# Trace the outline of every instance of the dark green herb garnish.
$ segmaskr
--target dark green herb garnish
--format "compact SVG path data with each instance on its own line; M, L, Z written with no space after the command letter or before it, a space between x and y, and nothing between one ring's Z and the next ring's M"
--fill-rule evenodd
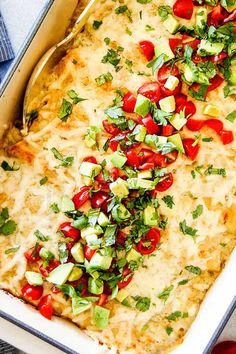
M185 269L190 272L194 274L199 275L201 274L201 269L199 267L191 265L187 266L186 265Z
M157 297L162 300L166 301L169 297L171 292L174 288L174 286L172 285L168 287L163 290Z
M103 22L102 21L94 20L93 25L93 27L95 30L99 29L99 28L102 24Z
M170 321L175 321L179 318L187 318L188 316L188 312L174 311L176 312L171 313L170 315L165 318Z
M2 161L1 166L4 171L15 171L19 170L20 167L18 167L15 161L13 162L12 167L7 161L3 160L5 161Z
M162 199L165 203L167 206L168 207L171 209L173 208L173 205L175 205L173 198L173 196L169 195L167 195L162 198Z
M43 242L45 242L51 239L50 238L50 237L46 235L45 235L41 232L38 230L37 229L34 233L34 234L37 238L38 239Z
M41 184L39 185L43 185L47 183L48 179L47 175L46 177L45 175L44 177L40 179L39 183Z
M98 86L101 86L108 82L111 82L113 79L113 77L111 73L110 72L108 72L104 74L101 74L99 77L95 78L95 80Z
M193 219L197 219L203 212L203 205L198 205L194 211L193 210L192 215Z
M7 255L13 253L15 253L19 250L20 246L16 246L18 247L13 247L5 250L4 253Z
M53 147L51 150L55 158L56 159L62 162L60 165L56 166L56 168L59 168L60 166L64 167L68 167L72 165L74 161L74 157L73 156L63 157L63 156L57 149Z
M136 306L135 304L136 309L142 312L147 312L145 311L149 310L151 301L150 298L146 297L136 296L132 298L136 301Z
M191 236L194 240L194 242L197 236L198 238L197 232L199 231L196 229L194 229L186 224L186 220L183 220L183 221L179 223L179 227L181 232L185 235L187 235Z

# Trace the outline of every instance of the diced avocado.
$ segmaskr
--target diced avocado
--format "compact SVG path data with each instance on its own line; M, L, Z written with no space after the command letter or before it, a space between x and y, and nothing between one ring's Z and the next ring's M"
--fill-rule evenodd
M82 180L84 185L87 186L89 186L93 184L93 179L89 177L85 176L82 176Z
M85 258L84 255L84 251L83 244L80 242L76 243L71 249L71 253L73 257L77 263L83 263Z
M152 177L152 171L150 170L146 170L138 172L138 176L137 174L138 179L151 179Z
M230 85L236 85L236 66L234 65L235 66L231 66L231 73L229 78L228 81Z
M135 140L139 142L143 142L147 133L147 129L142 125L137 125L133 131L133 134L135 134Z
M200 7L196 12L196 30L198 34L201 34L204 29L205 29L207 22L207 9L203 7Z
M81 230L87 227L88 225L88 218L87 216L83 214L84 215L82 215L74 220L73 221L71 225L75 228L79 230Z
M32 271L26 271L25 276L27 280L27 282L31 285L42 285L43 283L43 279L41 273L39 273Z
M111 311L103 307L95 305L93 312L93 321L96 326L101 329L104 329L108 327L109 318L110 312Z
M86 135L84 139L85 145L89 148L91 148L95 146L96 144L96 140L95 140L88 135Z
M98 225L95 225L95 227L87 227L81 230L81 238L87 238L85 237L92 234L99 235L103 233L103 229Z
M164 85L165 88L171 91L176 90L174 89L178 86L179 82L179 79L176 77L172 75L170 75Z
M110 222L108 217L102 212L100 212L99 216L97 222L98 220L98 224L102 227L103 227L107 226Z
M74 315L78 315L83 312L91 308L92 307L92 303L83 303L83 299L82 301L80 297L72 297L72 311Z
M188 83L192 83L193 82L195 77L194 78L194 73L190 66L186 64L184 65L183 74L184 78Z
M124 300L129 296L129 292L125 289L121 289L121 291L120 289L116 297L117 301L121 302L122 304L123 300Z
M216 106L212 105L206 105L203 111L204 116L205 115L208 115L214 117L219 117L221 113L220 109Z
M235 10L236 8L236 2L233 0L221 0L220 2L222 7L223 7L229 12L231 12Z
M88 288L89 292L93 294L98 295L102 294L104 289L104 284L102 280L100 279L96 279L96 280L92 278L89 278L88 283Z
M92 178L98 175L100 172L102 168L101 165L95 164L90 162L84 161L81 165L79 171L82 174L80 175L86 176Z
M125 154L119 151L117 151L112 154L114 155L112 155L110 160L113 165L118 168L122 168L123 167L127 160L126 156L124 155Z
M163 21L163 24L166 29L172 34L176 33L177 29L178 31L179 26L179 22L173 15L169 14L166 19L166 20Z
M170 47L168 43L168 41L164 40L158 44L159 45L155 47L155 53L156 57L158 57L163 54L165 55L164 58L165 61L167 61L174 58L175 56Z
M147 98L144 96L140 94L138 94L135 107L134 110L134 112L143 117L146 117L150 110L151 105L151 101Z
M170 96L166 97L160 100L159 103L161 110L165 112L170 113L175 111L176 105L174 96Z
M94 272L90 272L90 275L94 278L92 279L96 279L95 280L99 278L100 274L98 271L92 271Z
M197 54L201 56L216 55L223 51L224 45L224 43L212 43L208 41L203 39L202 41L201 39L200 45L199 43Z
M96 252L91 259L89 264L90 268L94 268L98 269L107 270L110 268L112 260L112 257L108 255L103 255L99 252Z
M110 184L110 189L112 193L116 196L120 198L124 198L128 196L129 192L128 185L126 181L121 178L118 178L117 180L111 183Z
M233 42L229 44L228 48L228 52L229 56L231 56L236 53L236 43L234 42Z
M97 135L100 131L100 129L96 126L91 126L87 128L87 133L84 138L85 143L87 147L91 148L96 145L97 139Z
M39 252L40 257L44 260L47 261L53 260L55 258L52 252L46 248L44 247L42 247Z
M154 134L147 134L145 138L145 144L146 144L151 147L154 148L160 147L164 145L167 141L167 138L164 136L158 136Z
M177 113L173 115L169 120L171 124L175 129L179 130L187 123L187 119L182 117L179 113Z
M154 189L153 181L148 180L140 178L129 178L127 181L130 189L141 189L150 190Z
M131 215L127 208L122 204L117 204L112 210L112 216L115 221L120 222L124 220L129 219Z
M75 210L74 204L70 197L69 197L66 195L62 197L60 202L60 206L59 208L62 212L66 212Z
M168 141L174 144L175 145L177 150L182 153L186 153L185 152L182 141L181 137L179 133L173 135L168 137Z
M138 261L141 257L141 254L138 252L133 248L127 253L127 254L126 258L128 262L134 261Z
M156 210L153 206L147 206L144 210L144 224L148 226L158 226L159 216Z
M74 267L72 271L69 276L68 281L72 282L78 280L82 277L83 273L82 269L78 268L79 267Z
M68 279L71 272L74 266L74 264L72 263L66 263L58 266L58 267L51 271L49 275L46 279L47 281L57 285L61 285L65 283Z

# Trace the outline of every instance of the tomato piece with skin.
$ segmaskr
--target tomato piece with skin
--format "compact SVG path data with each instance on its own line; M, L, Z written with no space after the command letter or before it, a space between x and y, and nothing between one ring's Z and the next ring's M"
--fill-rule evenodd
M192 160L195 160L199 152L200 147L199 144L198 144L194 146L193 145L195 141L195 139L191 138L185 138L187 139L183 139L182 141L185 151L186 155Z
M100 294L98 302L98 306L103 306L108 300L108 295L106 294Z
M118 284L117 283L119 289L121 289L127 286L132 280L133 276L130 269L127 267L125 267L122 273L122 275L124 278L124 279L119 281Z
M118 231L116 238L116 243L120 245L124 245L125 242L127 238L127 235L122 231Z
M212 129L217 133L219 134L223 129L223 125L222 121L221 121L218 119L209 119L204 121L204 126L208 126L207 127Z
M108 194L108 193L102 191L98 191L98 192L93 193L91 200L91 204L92 208L101 208L102 206L110 197Z
M184 93L180 93L176 95L175 98L176 106L177 108L182 105L184 105L187 101L187 95L183 94Z
M221 139L221 140L225 146L226 145L232 143L234 140L233 132L231 131L222 130L222 132L221 130L219 134Z
M214 90L220 86L224 81L224 80L221 76L220 77L217 73L213 78L209 80L210 82L210 86L208 86L207 92L210 92Z
M165 136L169 136L173 134L174 130L173 126L169 124L166 124L168 125L162 127L162 135Z
M211 59L211 60L213 63L217 63L223 60L228 57L228 54L226 52L222 52L217 55L212 56Z
M161 97L161 93L160 86L158 82L150 82L144 84L139 88L137 92L142 95L146 97L152 101L153 102L157 102L159 101Z
M50 261L48 265L45 268L43 265L42 263L39 267L39 270L43 277L48 277L49 273L61 264L59 260L54 260Z
M192 61L196 64L201 63L199 62L204 62L209 61L209 58L207 57L202 57L196 54L192 56Z
M127 161L126 163L130 166L133 166L138 167L140 162L139 157L135 151L131 150L130 150L128 151L127 151L125 155L126 155Z
M127 92L123 97L123 107L122 107L125 112L129 113L133 113L134 111L135 106L136 102L136 98L133 93L129 92Z
M175 65L167 64L163 64L161 68L158 70L157 77L158 82L161 82L159 83L164 84L167 80L170 75L177 77L180 77L180 73L178 67L174 64Z
M211 353L212 354L235 354L236 352L236 341L224 341L217 344L216 345L213 349Z
M234 11L229 14L229 17L228 15L225 19L224 17L223 23L226 23L231 21L235 21L236 19L236 8Z
M96 251L90 248L89 246L85 245L84 248L84 254L85 258L89 261L91 260L93 256Z
M171 152L164 155L165 157L166 164L169 165L175 162L178 156L178 151L176 150L175 150L171 151Z
M97 164L97 162L96 158L92 156L87 156L89 157L85 157L83 160L83 162L88 162L92 163Z
M106 132L112 135L116 135L120 133L122 131L118 128L113 124L109 123L109 121L107 120L103 120L102 123L104 128Z
M169 45L173 53L176 53L177 49L181 47L180 46L182 47L182 40L177 38L169 38Z
M193 12L194 7L193 4L192 0L176 0L173 6L173 11L176 16L185 19L191 19Z
M42 286L36 285L38 286L29 285L31 284L25 284L21 290L23 297L27 299L35 301L38 300L42 297L43 291L44 290Z
M154 47L153 43L147 40L143 40L145 41L140 41L139 44L141 50L143 54L146 58L149 61L153 59L154 55Z
M166 191L168 189L172 186L173 182L173 175L171 172L167 174L164 179L157 184L155 188L155 191L162 192Z
M187 45L191 46L194 51L196 51L198 49L198 45L199 45L201 41L200 40L187 35L188 34L183 34L182 36L182 40L183 48L187 47L185 46Z
M204 120L200 120L189 118L187 121L186 125L189 130L194 131L199 131L203 126L205 121Z
M24 253L25 258L29 261L34 262L36 262L40 260L41 258L39 254L40 251L42 247L40 244L35 251L35 247L30 248L29 250Z
M119 176L119 169L115 167L112 167L109 171L109 175L110 175L113 181L117 180Z
M161 86L161 91L163 99L164 97L173 96L171 95L175 96L181 92L182 87L182 83L180 80L177 86L174 90L170 90L166 88L163 86Z
M79 239L80 235L80 230L77 229L72 226L70 222L63 222L59 227L58 231L61 231L64 235L65 236L73 239L74 243L75 242Z
M191 101L187 101L187 102L183 104L178 107L177 106L176 112L179 113L182 111L185 113L185 117L190 117L196 113L196 108L195 104Z
M228 12L219 4L212 9L214 10L210 12L207 17L207 22L208 26L214 25L212 26L217 27L223 23L224 19L226 19L228 16Z
M113 152L117 151L118 147L120 143L120 141L116 140L111 140L113 139L109 140L109 144L108 142L109 147Z
M141 254L145 255L153 253L155 251L156 247L160 240L160 233L158 229L152 228L152 229L148 231L144 238L139 241L137 245L137 249ZM148 248L145 244L148 242L150 243L148 246Z
M38 305L38 309L41 314L46 318L49 320L53 319L52 318L53 309L52 304L52 296L49 294L41 298L41 299Z
M158 125L159 124L155 123L151 115L149 114L144 118L143 117L142 122L145 127L146 127L148 135L149 134L156 134L160 133L161 129Z
M74 204L76 210L77 209L78 209L87 202L90 198L90 186L85 186L81 187L79 192L73 196L72 200Z
M139 170L147 170L154 169L155 165L153 162L147 162L139 166Z

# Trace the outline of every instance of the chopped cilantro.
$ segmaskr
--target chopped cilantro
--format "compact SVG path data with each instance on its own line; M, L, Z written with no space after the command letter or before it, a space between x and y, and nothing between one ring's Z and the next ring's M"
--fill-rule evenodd
M190 272L194 274L199 275L201 274L201 269L199 267L191 265L187 266L186 265L185 269Z
M214 168L213 165L210 165L204 172L204 173L206 176L209 175L221 175L222 177L226 177L226 172L224 168Z
M137 0L138 3L142 4L146 4L151 2L153 0Z
M232 123L235 121L236 117L236 110L233 111L229 114L227 115L226 119Z
M175 321L179 318L186 318L188 317L188 313L186 312L176 311L170 314L170 315L165 318L170 321Z
M68 118L72 112L72 107L73 107L72 103L64 98L63 98L61 106L58 114L58 118L62 120L64 122L66 122Z
M184 219L183 221L179 223L179 227L181 232L185 235L189 235L190 236L195 240L198 236L197 234L198 230L196 229L194 229L186 224L186 220Z
M50 205L50 209L55 213L59 213L60 211L60 210L57 203L53 203Z
M7 161L3 160L5 161L2 161L1 166L4 171L15 171L19 170L19 167L16 165L15 160L12 165L12 167Z
M67 92L68 96L72 99L74 105L75 105L83 101L87 100L87 99L79 97L77 93L76 94L75 90L70 90Z
M184 279L180 281L179 280L178 285L183 285L187 284L189 280L188 279Z
M156 58L148 63L147 66L148 68L152 68L152 73L155 74L155 73L165 62L165 54L162 54Z
M128 9L127 5L122 5L118 7L115 10L115 14L125 14L131 23L132 21L131 11Z
M135 304L136 309L137 309L142 312L147 312L145 311L149 310L151 302L150 298L146 297L137 296L133 297L136 302L136 306Z
M156 29L151 26L147 24L145 27L145 29L147 32L152 31L154 31Z
M205 142L209 142L213 141L213 138L211 137L207 138L202 138L202 141Z
M128 71L131 73L134 71L132 69L133 63L131 60L127 59L126 58L125 63L127 66Z
M62 162L60 165L56 166L56 168L60 167L60 166L64 167L68 167L72 165L74 160L74 157L73 156L69 156L65 158L63 156L54 146L51 150L55 158L56 159Z
M58 242L58 247L59 259L61 263L66 263L68 261L68 257L69 253L67 249L66 244L65 242Z
M163 21L166 20L169 14L172 14L172 8L170 6L166 5L161 5L163 6L159 6L158 9L158 13L161 18Z
M113 77L111 73L110 72L106 72L108 73L102 74L95 79L96 82L98 86L102 86L103 85L107 82L109 82L113 80Z
M28 124L32 124L32 123L38 116L38 111L36 110L32 110L32 111L26 114L26 120Z
M93 25L93 27L95 30L99 29L103 22L103 21L94 20Z
M125 30L126 32L130 37L132 34L132 32L127 26Z
M174 288L174 286L172 285L168 287L163 290L157 297L162 300L166 301L169 297L171 292Z
M166 332L168 336L173 332L173 328L168 326L166 328Z
M7 249L6 249L4 253L7 255L13 253L15 253L19 250L20 246L16 246L18 247L14 247Z
M41 184L39 185L43 185L47 183L48 179L47 175L46 177L45 175L44 177L40 179L39 183Z
M102 63L109 63L115 67L117 72L118 71L122 68L117 65L119 64L121 59L119 53L113 49L108 49L107 53L102 59Z
M173 198L173 196L169 195L167 195L162 198L162 199L165 203L167 206L168 207L171 209L173 208L173 205L175 205Z
M75 66L78 62L76 59L73 59L72 62Z
M110 38L109 37L105 37L104 40L105 44L108 45L110 44Z
M50 238L50 237L46 235L45 235L41 232L38 230L37 229L34 233L34 234L37 238L38 239L43 242L45 242L51 239Z
M203 212L203 205L199 205L201 204L197 205L196 209L192 212L192 215L193 219L197 219Z
M10 235L15 232L17 224L13 220L9 219L9 213L8 208L3 208L0 214L0 235L2 235L6 236Z

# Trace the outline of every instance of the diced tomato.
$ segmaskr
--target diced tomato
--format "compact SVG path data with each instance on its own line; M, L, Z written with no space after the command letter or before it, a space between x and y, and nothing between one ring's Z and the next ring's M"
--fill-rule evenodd
M161 128L159 127L157 123L155 123L151 115L149 114L144 118L143 117L142 122L145 127L146 127L148 134L158 134L161 130Z
M108 193L102 191L98 191L98 192L93 193L91 200L91 204L92 208L101 208L102 205L110 198L108 194Z
M116 181L114 180L118 179L119 175L119 169L115 167L112 167L109 171L109 175L110 175L113 181Z
M143 148L143 149L140 150L139 154L140 164L142 164L146 162L149 162L149 158L152 158L153 157L155 153L152 150Z
M91 156L85 158L84 157L83 162L88 162L92 163L97 164L97 161L95 157Z
M170 90L168 89L163 86L161 86L161 89L162 97L172 96L172 95L174 96L180 93L182 88L182 83L180 80L177 86L174 90Z
M139 161L140 163L139 157L136 152L135 152L131 150L130 150L126 152L127 162L126 162L129 166L133 166L138 167L139 165Z
M140 240L137 245L137 249L141 254L145 255L153 253L155 251L156 247L160 240L160 233L158 229L152 228L154 229L149 230L145 236L145 238ZM148 242L148 246L147 244Z
M187 101L187 95L183 94L184 93L180 93L176 95L175 98L176 106L177 108L186 103Z
M186 125L189 130L194 131L198 131L202 128L204 124L204 120L200 120L189 118L187 121Z
M50 272L61 264L59 260L51 260L47 266L45 268L42 263L39 267L40 274L41 273L46 279L46 276L47 278Z
M217 55L212 56L211 59L211 60L213 63L217 63L223 60L228 57L228 54L226 52L222 52Z
M76 210L77 209L78 209L90 199L90 187L88 186L85 186L81 187L79 192L73 196L72 200L74 204Z
M174 65L168 64L163 64L161 68L158 71L157 76L157 80L162 84L164 84L167 80L170 75L177 77L181 76L178 68L174 63Z
M196 51L198 48L199 43L200 45L200 40L192 37L185 34L183 34L182 39L183 47L185 48L186 44L187 45L191 46L194 51Z
M52 318L53 307L52 306L52 296L49 294L41 298L41 299L38 305L38 309L41 314L46 318L49 320L53 319Z
M197 64L201 62L205 62L210 60L209 59L208 57L202 57L199 55L195 54L193 55L191 61L192 59L193 63Z
M84 247L84 254L85 258L89 261L91 260L95 252L96 251L92 249L86 245Z
M70 222L63 222L59 227L58 231L61 231L64 235L65 236L73 239L74 243L75 242L79 239L80 235L80 230L79 230L72 226Z
M217 344L216 345L213 349L211 353L212 354L235 354L236 352L236 341L224 341Z
M30 248L29 250L24 253L25 258L29 261L34 262L36 262L40 260L41 258L39 254L40 251L42 247L40 244L37 248L36 250L35 247Z
M152 60L154 56L154 47L153 43L147 40L143 40L145 41L140 41L139 44L141 50L144 55L148 61Z
M73 286L80 291L82 297L86 296L87 292L88 284L88 280L86 276L82 276L79 280L76 281L71 283L72 285Z
M147 162L139 166L139 170L149 170L154 168L155 166L156 165L152 162Z
M41 297L43 293L43 289L44 290L42 286L35 286L28 284L25 284L21 290L23 297L26 298L30 300L39 300Z
M191 19L193 12L194 7L193 4L192 0L176 0L173 6L173 11L176 16L185 19Z
M132 94L134 93L128 92L123 96L123 109L125 112L132 113L134 112L134 110L136 102L136 97Z
M179 113L182 111L185 113L185 117L190 117L196 113L196 108L195 104L191 101L187 101L187 102L183 104L176 108L176 112Z
M122 231L118 231L116 238L116 242L121 245L123 245L125 242L127 238L127 235Z
M231 21L235 21L236 19L236 8L234 11L230 13L230 15L225 18L224 17L223 23L226 23Z
M182 141L185 151L186 155L192 160L195 160L198 154L199 150L199 144L198 144L194 146L193 145L195 141L195 139L191 138L185 138L187 139L183 139Z
M233 132L231 131L222 130L219 134L222 142L223 142L224 146L225 145L232 143L234 141Z
M116 140L114 140L110 139L108 144L109 144L110 149L114 152L117 151L118 147L120 143L120 141Z
M166 124L168 125L162 127L162 135L165 136L169 136L173 134L174 130L173 126L169 124Z
M219 4L213 8L213 11L212 11L208 14L207 21L208 26L214 25L212 26L217 27L223 23L223 20L227 18L228 16L228 14L226 10Z
M153 162L155 166L155 167L159 167L162 168L167 166L168 164L166 160L166 156L159 153L154 153L153 157L149 159L149 162Z
M171 151L171 152L164 155L165 159L166 165L169 165L175 162L178 156L178 151L176 150L175 150Z
M217 73L213 78L208 81L210 81L210 85L207 90L207 92L209 92L216 89L218 87L224 82L224 80L221 76L220 77Z
M172 186L173 182L173 175L172 173L168 173L164 178L164 179L157 184L155 188L155 191L162 192L166 191L168 189Z
M219 134L223 129L223 125L222 121L221 121L218 119L209 119L204 121L204 126L206 126L212 129L217 133Z
M61 292L61 290L55 286L54 285L51 289L51 290L53 294L57 294Z
M150 83L146 83L139 88L138 90L138 94L140 94L148 98L153 102L158 102L161 96L160 86L158 82L148 82Z
M118 284L117 284L119 289L126 287L132 280L133 276L130 269L127 267L125 267L122 273L123 279L118 282Z
M177 49L181 47L180 46L182 47L182 40L177 38L170 38L169 41L169 45L173 53L176 53Z
M107 120L103 120L102 123L104 128L106 132L112 135L116 135L120 133L121 132L120 129L119 129L113 124L109 123L109 121Z
M98 305L101 306L105 304L108 300L108 295L106 294L100 294L98 302Z
M102 189L104 186L106 187L108 183L107 182L104 178L103 172L101 172L95 177L95 181L99 183L101 186Z

